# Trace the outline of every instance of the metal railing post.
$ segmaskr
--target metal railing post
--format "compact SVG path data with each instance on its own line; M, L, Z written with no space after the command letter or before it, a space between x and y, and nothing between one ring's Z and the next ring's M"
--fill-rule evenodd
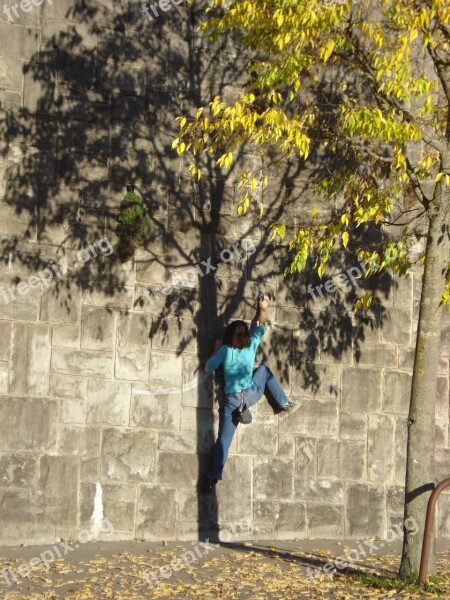
M433 531L434 515L437 498L444 489L450 486L450 478L448 478L439 483L435 488L430 496L427 507L426 519L425 523L421 559L418 583L422 585L426 582L428 569L428 565L431 542L431 538Z

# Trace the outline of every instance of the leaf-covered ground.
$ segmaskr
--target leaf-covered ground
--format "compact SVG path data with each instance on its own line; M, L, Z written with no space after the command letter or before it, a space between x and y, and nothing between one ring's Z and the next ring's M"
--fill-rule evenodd
M25 577L17 576L18 581L8 586L4 578L0 576L0 595L7 600L30 598L42 600L71 599L128 599L137 600L153 598L206 599L241 599L264 600L316 599L429 598L438 596L431 593L384 591L363 587L355 581L355 574L363 573L395 574L398 567L401 547L398 542L389 546L384 553L379 552L356 561L353 573L338 571L334 577L324 576L314 584L306 573L307 566L318 570L329 561L356 547L354 542L341 543L312 540L302 540L293 542L234 543L204 546L199 542L156 544L141 542L100 542L83 544L46 566L41 563ZM53 546L27 548L0 548L0 569L14 569ZM443 574L447 590L439 597L450 600L450 550L445 548L446 544L439 544L438 573ZM181 557L191 557L192 565L189 570ZM175 572L167 567L171 563L179 567ZM192 558L196 547L198 558Z

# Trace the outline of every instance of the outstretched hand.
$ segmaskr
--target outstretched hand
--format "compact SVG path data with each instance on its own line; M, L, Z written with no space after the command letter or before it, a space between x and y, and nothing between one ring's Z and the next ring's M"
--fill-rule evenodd
M263 297L262 295L260 296L259 307L261 309L267 309L267 308L269 304L269 299L268 295L264 295Z

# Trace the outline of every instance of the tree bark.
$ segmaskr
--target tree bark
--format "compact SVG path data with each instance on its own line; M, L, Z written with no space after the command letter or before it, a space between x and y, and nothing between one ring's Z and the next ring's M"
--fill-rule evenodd
M434 449L435 435L435 412L440 344L442 308L439 304L444 288L450 248L449 237L450 190L446 185L443 177L436 185L433 199L428 210L429 224L419 316L408 424L408 434L404 516L406 523L413 523L413 518L418 527L418 532L414 535L414 529L404 527L403 549L399 577L406 579L419 571L426 510L429 497L436 482L435 477ZM429 573L435 572L435 544L433 539L430 552ZM449 173L450 147L446 154L447 160L442 161L443 170Z

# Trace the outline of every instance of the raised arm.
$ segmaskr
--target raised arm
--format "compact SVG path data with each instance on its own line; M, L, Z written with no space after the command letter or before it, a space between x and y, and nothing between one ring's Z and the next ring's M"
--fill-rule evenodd
M259 315L258 320L259 324L264 325L266 325L266 311L268 307L269 303L269 297L266 295L262 295L261 293L259 304Z

